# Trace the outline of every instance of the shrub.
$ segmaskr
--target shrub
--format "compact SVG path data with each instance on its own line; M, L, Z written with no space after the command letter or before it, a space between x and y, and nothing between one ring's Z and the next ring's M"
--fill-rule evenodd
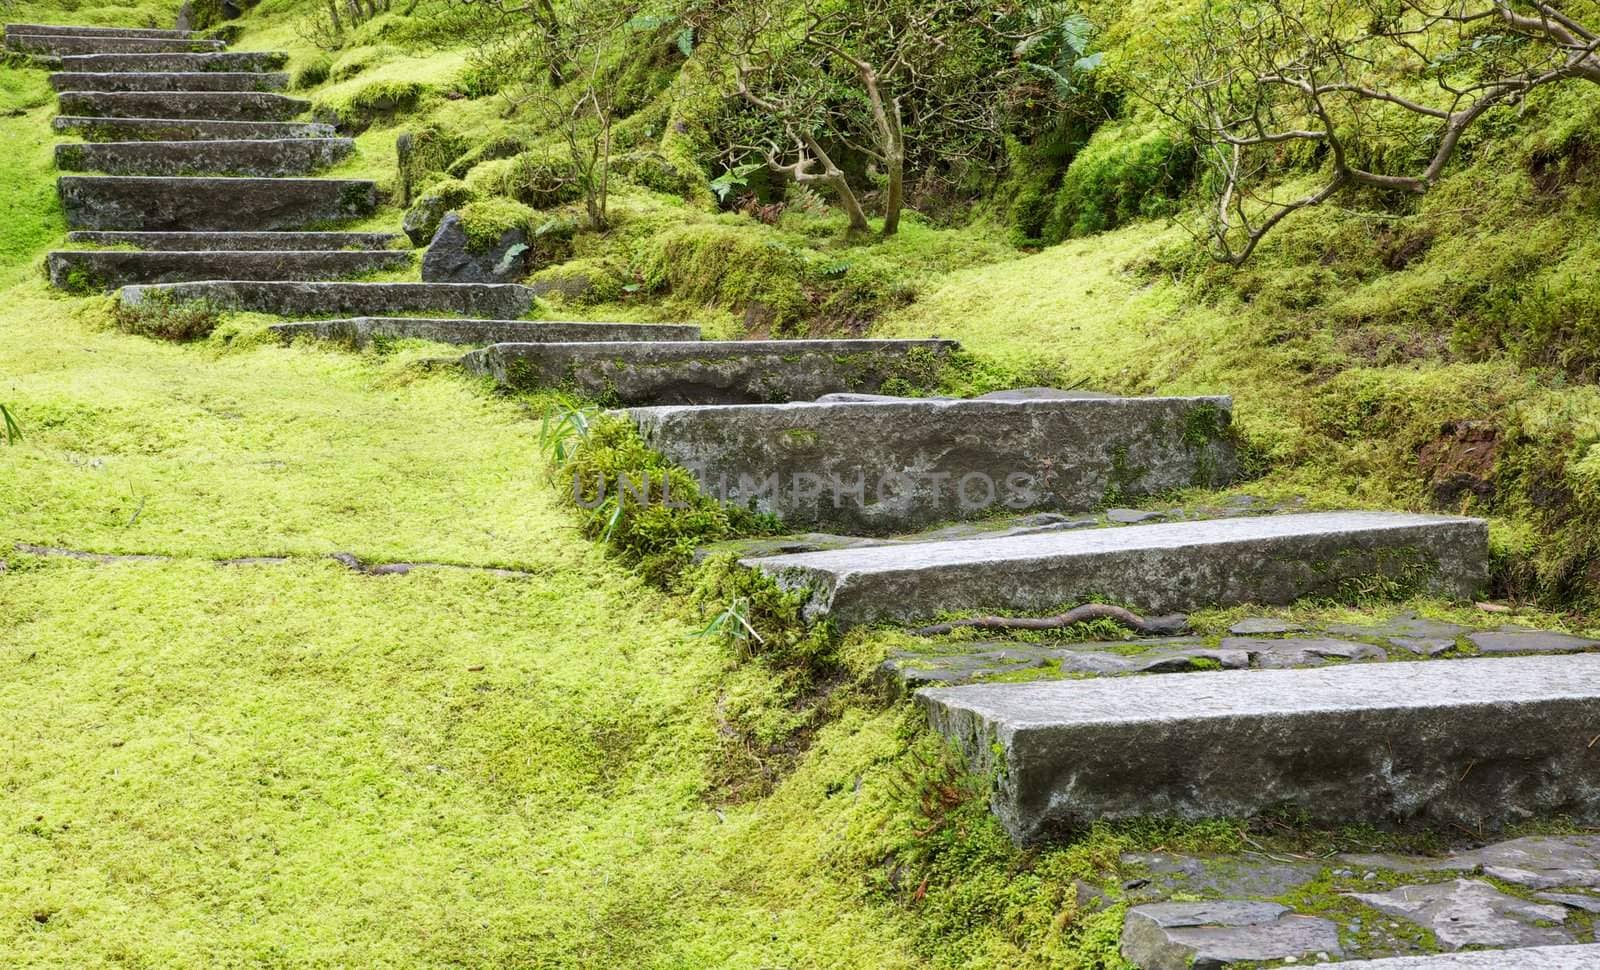
M147 294L138 304L130 305L119 302L112 308L112 319L117 328L127 333L175 341L187 341L205 338L214 330L219 321L220 313L216 308L201 300L178 301L165 294Z
M1041 233L1048 243L1105 231L1137 218L1164 215L1176 211L1176 199L1192 176L1194 161L1193 149L1162 131L1134 122L1100 129L1071 163L1055 196L1054 207Z

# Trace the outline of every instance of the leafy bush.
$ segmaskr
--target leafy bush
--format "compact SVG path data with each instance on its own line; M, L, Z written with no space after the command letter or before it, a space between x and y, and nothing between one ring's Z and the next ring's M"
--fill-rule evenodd
M1053 209L1040 235L1050 242L1102 232L1136 219L1168 214L1177 210L1177 199L1192 177L1194 160L1192 147L1173 138L1170 134L1134 121L1098 130L1072 162L1055 197Z
M219 321L219 311L208 303L198 300L178 301L165 294L148 294L137 304L130 306L119 301L112 309L112 320L118 329L131 334L154 337L172 341L187 341L205 338L214 330Z

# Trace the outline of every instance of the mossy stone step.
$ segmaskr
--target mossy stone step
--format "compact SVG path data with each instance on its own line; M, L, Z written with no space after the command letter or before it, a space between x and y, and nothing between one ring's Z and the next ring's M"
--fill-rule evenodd
M288 55L280 51L221 51L215 52L112 53L72 55L55 58L56 66L62 71L80 73L144 72L263 72L279 70L287 64Z
M150 300L206 303L219 309L267 313L288 317L322 317L379 315L387 313L447 314L490 319L515 319L528 313L535 304L535 290L516 284L468 284L258 281L207 281L201 282L127 286L119 290L118 299L123 306L133 310Z
M66 242L96 246L131 246L146 250L175 251L240 250L247 251L369 250L402 248L409 243L402 234L367 232L185 232L90 231L68 232Z
M49 81L56 91L164 92L185 91L276 91L287 87L289 76L282 72L187 71L181 72L59 72L50 74Z
M273 93L246 91L165 92L157 91L63 91L57 96L62 115L85 117L116 118L151 118L250 121L288 121L310 110L310 101Z
M1377 581L1403 592L1465 598L1480 594L1489 576L1487 526L1481 519L1360 511L1258 516L801 553L744 560L746 565L765 571L786 588L808 590L805 615L844 627L877 623L919 623L933 620L942 613L972 611L1054 615L1064 605L1103 600L1158 614L1246 604L1287 604L1306 597L1339 597Z
M53 127L59 132L76 135L92 142L223 140L327 138L336 136L336 128L329 124L310 122L267 122L150 118L111 118L59 116L53 120Z
M134 251L112 250L86 251L56 251L47 254L47 266L52 285L75 292L113 289L128 284L182 282L202 280L325 280L355 276L374 271L402 269L413 263L412 252L384 248L380 250L250 251Z
M207 230L265 230L302 228L314 224L369 216L377 206L376 184L367 180L294 178L225 178L115 176L62 176L57 183L69 229Z
M272 177L304 175L332 166L354 152L354 140L347 138L301 138L293 139L269 139L107 142L58 144L54 151L58 170L98 172L114 175L180 176L185 175Z
M1079 512L1184 487L1221 485L1237 475L1237 463L1230 433L1231 400L1225 397L1175 398L1066 397L1034 400L924 400L643 408L629 412L654 449L697 474L704 487L724 501L772 514L790 527L876 534L910 531L939 523L1024 511Z
M377 339L420 339L455 345L484 345L502 342L564 342L642 340L699 340L700 328L692 325L588 322L453 319L409 317L357 317L352 318L281 324L271 328L286 340L301 336L330 340L357 347L365 346Z
M115 27L76 25L56 25L21 23L5 24L4 30L7 36L16 35L39 35L176 39L186 39L196 36L193 31L173 29Z
M130 37L75 34L12 34L8 32L5 39L5 48L20 53L50 56L60 56L107 53L134 53L205 52L222 50L226 45L220 40L196 38L166 38Z
M546 387L563 389L618 405L757 403L814 398L828 393L848 391L872 392L897 381L913 387L935 381L940 358L956 348L955 342L940 340L758 340L705 342L501 343L467 355L462 364L471 372L490 376L503 385L523 389Z
M992 810L1014 840L1026 845L1103 820L1141 817L1244 818L1288 811L1317 825L1360 823L1491 831L1534 818L1564 817L1579 825L1600 823L1600 787L1593 784L1600 753L1589 745L1600 700L1600 654L1348 665L1314 669L1247 670L922 689L917 695L934 728L961 747L975 771L994 779Z

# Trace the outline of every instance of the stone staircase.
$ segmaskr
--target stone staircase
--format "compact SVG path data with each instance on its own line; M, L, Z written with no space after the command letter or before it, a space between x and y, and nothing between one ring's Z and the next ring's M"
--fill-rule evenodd
M116 289L125 308L165 299L302 319L277 325L278 334L357 345L410 336L469 347L462 368L512 388L563 388L620 408L662 454L693 471L710 493L809 533L746 544L741 562L806 595L806 616L840 627L927 623L953 612L1044 613L1099 600L1157 613L1338 595L1355 586L1472 598L1487 584L1487 528L1481 520L1405 513L1230 509L1189 517L1104 508L1190 486L1222 486L1237 476L1228 397L1129 398L1029 388L966 400L893 397L884 392L925 384L956 346L948 340L703 341L693 325L535 321L536 289L514 284L351 281L345 277L411 266L398 234L327 229L372 214L381 202L374 182L314 176L354 151L331 127L297 120L308 104L284 95L283 55L238 51L184 32L10 25L5 45L53 65L62 111L55 130L86 139L58 149L61 197L74 248L48 254L51 280L68 289ZM922 677L916 657L894 659L890 671L915 686L931 722L995 778L994 812L1020 844L1106 818L1158 815L1193 819L1293 809L1319 821L1460 826L1475 831L1559 815L1600 823L1600 752L1593 743L1600 696L1600 660L1585 640L1543 655L1501 657L1493 639L1465 660L1461 639L1418 624L1386 638L1280 640L1268 621L1216 646L1168 636L1137 657L1118 644L1066 648L960 641L933 658L942 674ZM1349 957L1279 905L1177 909L1157 901L1130 920L1125 949L1147 968L1208 965L1196 953L1265 960ZM1510 945L1495 964L1470 953L1349 965L1381 968L1598 966L1593 947ZM1050 671L1062 679L984 684L987 675ZM1265 951L1236 947L1240 934L1270 941Z

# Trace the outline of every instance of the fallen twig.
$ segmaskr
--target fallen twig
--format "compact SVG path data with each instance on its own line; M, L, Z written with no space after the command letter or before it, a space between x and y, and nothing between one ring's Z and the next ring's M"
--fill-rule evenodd
M963 619L927 626L909 631L915 636L935 636L949 633L958 628L967 628L985 630L1053 630L1095 620L1107 620L1144 635L1165 635L1183 633L1188 627L1188 616L1181 613L1146 619L1124 608L1103 604L1086 604L1059 615L1039 618L988 616Z

